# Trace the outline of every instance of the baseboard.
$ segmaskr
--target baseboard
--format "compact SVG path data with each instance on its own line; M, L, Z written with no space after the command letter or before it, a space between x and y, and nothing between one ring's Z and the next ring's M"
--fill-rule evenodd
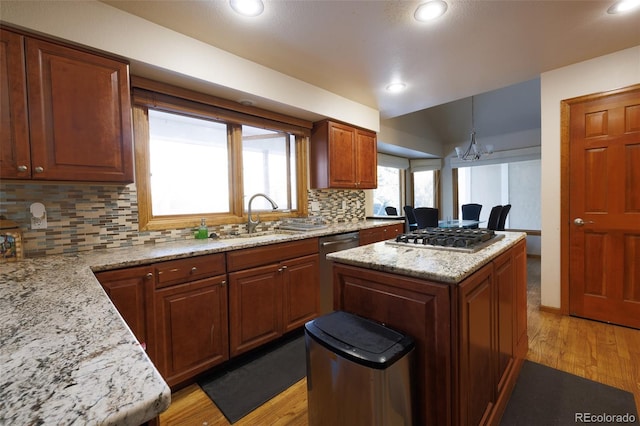
M534 258L541 259L541 255L539 254L533 254L527 253L527 257L530 258Z
M562 313L560 308L557 308L540 305L539 310L543 312L551 313L559 315L563 314Z

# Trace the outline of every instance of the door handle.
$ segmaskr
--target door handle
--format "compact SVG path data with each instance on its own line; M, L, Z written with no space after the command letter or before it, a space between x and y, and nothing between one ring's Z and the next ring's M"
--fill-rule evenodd
M592 224L596 222L592 221L585 221L581 218L575 218L573 222L574 222L574 224L578 226L582 226L586 224Z

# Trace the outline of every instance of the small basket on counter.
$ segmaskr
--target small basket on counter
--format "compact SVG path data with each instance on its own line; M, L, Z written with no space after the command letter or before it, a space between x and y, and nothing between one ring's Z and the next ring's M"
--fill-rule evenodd
M0 218L0 263L17 261L23 259L23 250L22 233L17 223L10 220Z

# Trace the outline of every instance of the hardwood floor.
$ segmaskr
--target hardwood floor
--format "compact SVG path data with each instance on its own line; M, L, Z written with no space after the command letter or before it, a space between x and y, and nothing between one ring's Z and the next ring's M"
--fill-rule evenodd
M637 409L640 413L640 330L622 327L540 311L540 259L528 258L528 316L529 360L628 391L634 394ZM190 425L225 426L230 424L225 417L197 385L191 385L173 394L171 407L160 416L160 425ZM234 424L239 426L252 425L307 425L307 408L306 379L304 379Z

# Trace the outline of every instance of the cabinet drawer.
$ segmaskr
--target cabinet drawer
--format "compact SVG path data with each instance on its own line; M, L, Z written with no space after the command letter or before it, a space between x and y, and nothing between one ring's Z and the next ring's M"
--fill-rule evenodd
M190 281L222 274L226 274L225 265L225 257L223 253L210 255L201 256L159 263L154 265L156 280L156 288L160 288L179 283Z
M231 272L273 263L278 263L282 261L311 254L318 253L318 238L307 238L307 239L264 246L233 251L227 253L227 261L228 271Z

